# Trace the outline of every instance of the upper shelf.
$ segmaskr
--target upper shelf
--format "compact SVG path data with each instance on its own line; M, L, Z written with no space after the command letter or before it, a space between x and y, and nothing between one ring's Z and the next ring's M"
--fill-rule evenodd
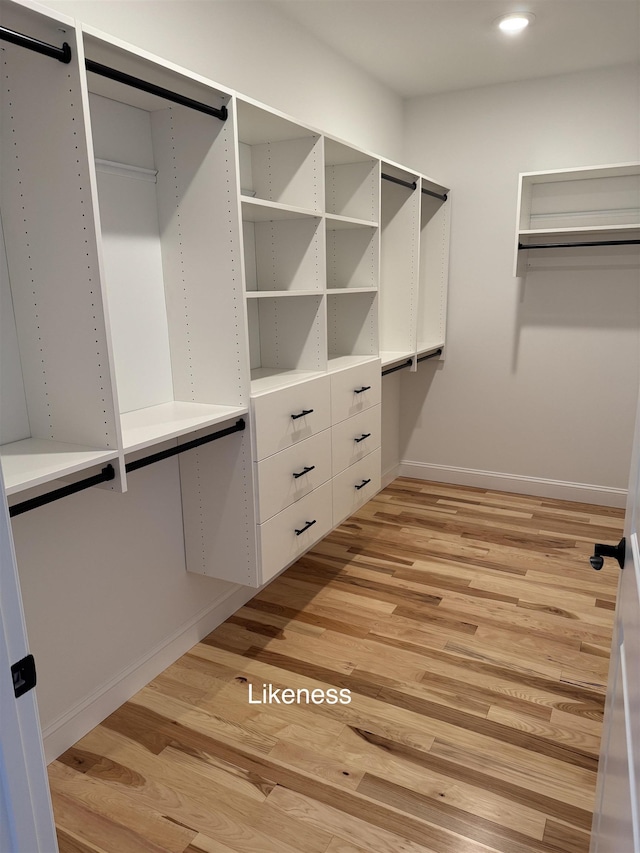
M312 217L317 218L321 216L321 212L286 204L261 199L242 196L242 217L244 221L257 222L262 222Z
M523 275L531 264L528 248L538 247L534 257L542 257L541 252L602 246L609 247L636 243L640 235L640 163L625 164L529 173L521 173L519 186L515 261L514 276Z

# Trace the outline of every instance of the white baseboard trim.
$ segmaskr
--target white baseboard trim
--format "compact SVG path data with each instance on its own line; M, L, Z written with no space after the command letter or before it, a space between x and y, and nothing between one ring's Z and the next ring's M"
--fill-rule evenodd
M390 468L386 471L382 473L381 478L381 489L385 488L399 476L400 476L400 464L398 463Z
M42 730L46 763L50 763L130 698L252 598L259 590L239 585L220 597L204 611L199 613L160 644L144 656L131 664L82 700Z
M402 460L399 467L399 476L508 492L600 505L625 508L628 490L624 489L502 473Z

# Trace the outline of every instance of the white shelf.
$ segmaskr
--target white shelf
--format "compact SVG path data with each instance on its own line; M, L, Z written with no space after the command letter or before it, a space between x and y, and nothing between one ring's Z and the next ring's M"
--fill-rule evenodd
M321 371L295 370L297 369L285 370L273 368L258 368L251 371L251 395L254 396L300 383L317 376L323 375Z
M408 351L380 351L381 365L383 369L407 361L407 359L413 359L415 352L406 350Z
M328 363L328 372L331 373L373 361L378 360L378 356L376 355L371 356L349 355L330 357Z
M514 275L521 276L530 268L539 267L523 248L543 242L560 243L600 242L604 245L608 241L637 239L640 232L640 163L571 169L569 170L534 173L521 173L519 184ZM626 262L627 255L611 253L610 263ZM570 246L550 247L550 251L574 248ZM540 263L549 263L537 251L534 256L541 259ZM566 255L566 251L555 256L561 261ZM576 245L575 249L588 248Z
M617 236L623 237L626 234L635 234L636 237L640 231L640 223L631 223L620 225L608 225L576 227L525 229L519 231L519 238L532 237L552 237L556 236L573 237L577 239L584 236L585 238L589 235L596 235L600 234L613 239Z
M321 217L321 212L256 198L242 197L242 217L244 221L255 222L262 222L293 219L310 217L315 218Z
M374 228L378 227L378 223L373 221L368 220L336 215L327 213L325 217L326 221L326 230L331 231L358 228Z
M444 340L434 342L427 342L419 343L417 349L417 357L420 358L421 356L429 354L435 352L439 349L444 349Z
M331 295L338 294L343 294L348 293L352 294L357 293L376 293L378 288L372 287L355 287L345 286L343 287L339 287L327 288L327 293Z
M276 290L272 291L246 291L246 297L249 299L277 298L290 297L305 297L321 295L321 292L316 290Z
M0 452L7 496L29 488L48 483L61 477L73 474L117 458L117 452L113 450L101 450L72 444L29 438L2 446Z
M124 451L130 452L148 447L159 442L170 439L247 414L247 407L224 406L186 402L168 402L162 404L122 414L121 421Z

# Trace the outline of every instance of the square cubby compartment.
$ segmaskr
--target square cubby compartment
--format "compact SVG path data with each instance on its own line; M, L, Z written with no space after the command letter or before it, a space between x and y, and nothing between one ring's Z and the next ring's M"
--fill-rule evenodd
M328 290L349 288L368 289L377 288L378 282L379 254L379 238L378 229L373 226L358 226L326 216L326 262L327 286Z
M374 356L378 354L377 303L377 293L355 293L344 291L327 296L327 326L329 362L346 357Z
M248 294L247 301L252 387L254 391L286 384L292 377L326 369L326 312L323 295L296 295L274 296L257 292L253 295Z
M318 134L265 109L237 100L240 176L240 187L242 196L319 212L322 210L322 142Z
M290 214L274 217L274 211L243 202L242 207L246 291L319 291L323 289L325 277L324 264L324 239L322 221L319 217L303 216L292 218Z

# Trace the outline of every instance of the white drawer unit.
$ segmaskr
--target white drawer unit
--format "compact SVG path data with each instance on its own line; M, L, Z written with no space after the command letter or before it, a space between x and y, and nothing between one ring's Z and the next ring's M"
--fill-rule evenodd
M331 481L323 485L262 524L258 525L258 538L262 570L262 582L266 583L278 573L301 555L332 529L332 520Z
M334 476L362 459L381 445L381 406L377 405L339 423L332 427L332 471Z
M336 424L361 412L381 402L381 372L380 361L376 359L347 369L341 370L331 374L331 397L332 423Z
M252 398L256 443L256 460L259 461L273 454L297 444L326 429L331 425L330 385L328 376L321 376L316 378Z
M377 449L363 459L346 469L333 479L333 525L336 526L362 506L380 490L381 480L381 450Z
M265 521L307 495L330 479L332 475L331 452L331 430L326 430L286 450L268 457L257 464L258 497L257 502L257 522Z

